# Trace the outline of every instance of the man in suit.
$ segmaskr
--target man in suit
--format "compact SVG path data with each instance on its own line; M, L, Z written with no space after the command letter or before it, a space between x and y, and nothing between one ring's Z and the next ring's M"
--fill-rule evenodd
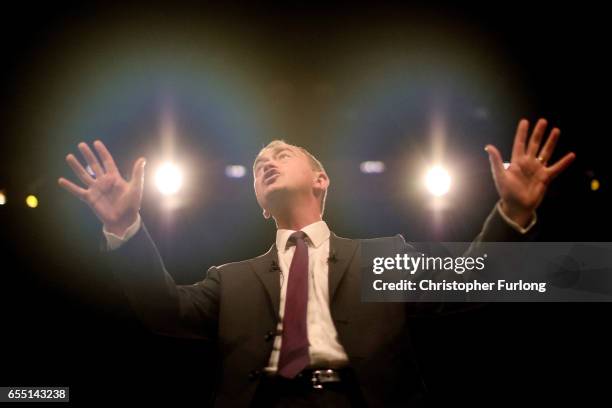
M215 404L221 406L269 405L274 406L403 406L420 403L424 390L410 343L409 316L417 309L412 303L361 303L361 254L399 254L416 252L401 236L357 240L340 237L333 233L322 218L329 179L321 163L305 149L275 140L260 151L253 166L255 195L265 218L273 218L277 227L276 241L265 254L246 260L209 268L205 279L192 285L176 285L166 268L139 214L144 178L144 157L136 160L129 183L121 177L112 157L101 141L95 141L101 163L86 143L80 143L79 148L96 177L91 176L73 155L67 155L67 162L87 188L82 188L61 177L58 184L88 204L103 223L112 268L135 312L148 328L163 335L216 340L221 354L222 369ZM537 123L527 143L529 122L521 120L517 128L510 166L505 170L499 151L493 146L487 145L493 176L500 198L474 242L525 240L536 221L535 210L543 199L548 183L568 166L576 155L569 153L553 165L547 166L559 134L557 127L552 130L544 145L540 147L547 125L544 119Z

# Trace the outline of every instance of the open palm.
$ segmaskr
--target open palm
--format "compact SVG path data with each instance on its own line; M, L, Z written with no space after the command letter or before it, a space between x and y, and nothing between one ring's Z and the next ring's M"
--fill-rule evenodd
M111 155L101 141L95 141L94 146L102 161L104 168L100 163L92 151L86 143L80 143L78 147L95 176L89 174L73 154L66 155L66 160L76 175L88 188L83 188L62 177L58 181L59 185L90 206L96 215L102 222L108 231L121 234L135 221L141 204L144 184L144 169L145 161L142 157L134 163L131 180L127 181L121 176Z
M545 195L548 185L556 177L574 160L575 156L574 152L569 152L555 163L548 167L547 162L551 157L560 134L559 128L553 128L542 149L539 148L548 123L544 118L538 121L526 146L529 125L528 121L524 119L519 122L514 141L510 165L505 169L501 154L495 146L487 145L484 149L488 152L495 184L500 197L507 208L511 208L514 212L531 213L539 206Z

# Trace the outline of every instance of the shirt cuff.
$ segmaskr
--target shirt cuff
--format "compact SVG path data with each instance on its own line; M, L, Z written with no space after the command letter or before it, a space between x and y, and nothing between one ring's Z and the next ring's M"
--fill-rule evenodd
M514 229L523 234L527 233L535 224L537 220L537 216L535 210L532 214L532 220L527 227L522 227L511 219L502 211L501 204L501 199L496 206L499 213L502 218Z
M137 215L137 219L126 231L123 236L119 236L113 233L109 232L103 226L103 232L106 238L107 242L107 246L109 250L113 250L117 249L126 242L133 236L137 233L140 228L141 224L141 218L139 212Z

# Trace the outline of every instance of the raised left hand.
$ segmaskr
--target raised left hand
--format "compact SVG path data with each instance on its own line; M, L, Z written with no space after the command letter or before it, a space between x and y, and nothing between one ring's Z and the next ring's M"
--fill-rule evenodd
M501 200L502 211L521 226L526 226L529 222L533 213L543 200L549 183L570 165L576 156L574 152L569 152L552 165L546 164L552 155L560 133L559 128L553 128L541 150L540 146L547 126L547 121L541 118L537 123L526 147L529 122L523 118L518 125L514 141L510 166L505 170L501 154L495 146L488 144L485 148L489 156L494 181Z

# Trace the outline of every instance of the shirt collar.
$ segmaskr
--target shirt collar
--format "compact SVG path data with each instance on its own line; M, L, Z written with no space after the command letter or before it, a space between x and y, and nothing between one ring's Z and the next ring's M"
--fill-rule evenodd
M307 239L311 242L313 247L317 248L325 242L330 236L330 231L325 221L321 220L305 226L300 230L307 234ZM276 241L277 249L284 251L288 240L291 234L296 231L287 229L278 229L276 235Z

